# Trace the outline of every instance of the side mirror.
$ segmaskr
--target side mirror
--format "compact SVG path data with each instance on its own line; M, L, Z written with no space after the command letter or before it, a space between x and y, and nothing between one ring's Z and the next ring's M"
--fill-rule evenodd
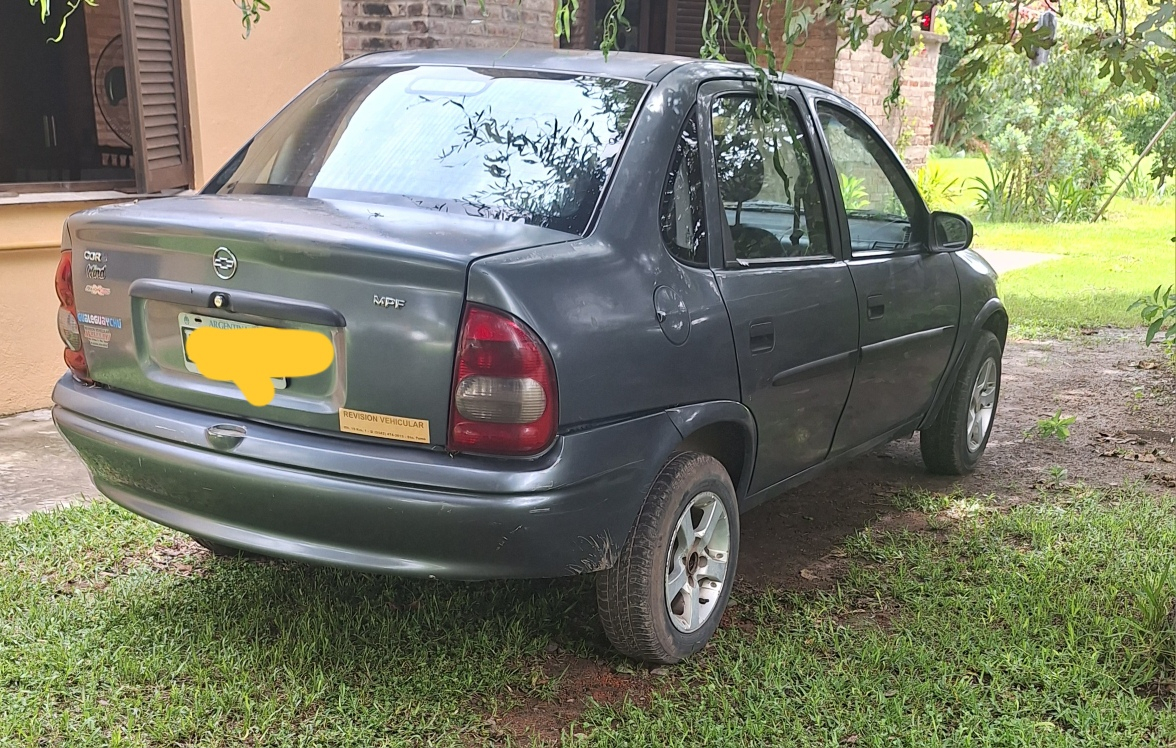
M974 232L972 222L967 218L959 214L937 211L931 214L931 239L930 246L932 251L945 252L952 252L966 249L971 246Z

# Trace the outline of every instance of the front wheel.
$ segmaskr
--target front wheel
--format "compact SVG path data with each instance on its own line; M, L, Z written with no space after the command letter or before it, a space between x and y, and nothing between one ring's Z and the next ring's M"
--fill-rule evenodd
M673 664L701 649L717 628L731 591L738 552L739 519L734 487L725 469L715 458L697 452L674 455L651 487L628 540L614 566L597 577L597 606L605 633L617 651L635 659L655 664Z
M963 475L972 471L982 455L989 440L999 400L1001 373L1002 348L996 336L984 329L978 336L967 360L960 370L936 419L920 432L920 445L925 464L930 472L948 475Z

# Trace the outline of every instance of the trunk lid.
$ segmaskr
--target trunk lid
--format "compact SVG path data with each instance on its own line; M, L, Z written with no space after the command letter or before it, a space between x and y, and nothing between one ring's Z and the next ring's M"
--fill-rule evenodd
M387 205L274 196L192 196L105 207L75 215L67 223L74 259L74 283L85 352L94 381L131 393L207 411L324 431L345 431L432 445L446 444L454 355L464 300L468 265L478 257L569 240L571 235L539 226ZM281 381L270 405L251 406L234 384L205 378L186 360L183 331L204 325L235 327L246 325L313 330L328 336L334 348L334 361L324 373Z

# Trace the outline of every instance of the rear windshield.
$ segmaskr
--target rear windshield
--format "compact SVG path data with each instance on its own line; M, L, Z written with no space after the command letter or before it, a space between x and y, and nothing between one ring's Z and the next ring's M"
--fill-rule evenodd
M392 203L528 223L583 234L620 151L625 135L647 87L643 84L606 78L527 71L431 67L338 70L325 75L289 105L214 178L204 192L212 194L259 194Z

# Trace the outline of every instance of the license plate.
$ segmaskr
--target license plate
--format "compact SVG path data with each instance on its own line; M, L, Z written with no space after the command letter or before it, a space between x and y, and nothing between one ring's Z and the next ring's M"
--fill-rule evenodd
M185 367L191 372L199 374L199 369L189 357L186 349L188 338L192 331L201 327L213 327L221 329L252 329L260 326L235 321L187 313L180 313L179 319ZM275 389L285 389L288 384L287 378L272 378Z

